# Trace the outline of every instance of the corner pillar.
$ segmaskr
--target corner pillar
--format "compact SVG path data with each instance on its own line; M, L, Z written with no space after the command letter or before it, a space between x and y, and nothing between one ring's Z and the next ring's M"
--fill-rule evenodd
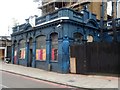
M20 65L19 64L19 57L20 52L19 48L20 50L20 45L18 41L17 46L17 59L16 64Z
M51 45L50 40L46 40L46 56L47 64L51 63L50 62L51 54L49 53L51 53L50 49L51 51Z
M29 56L28 58L29 54L29 43L30 42L26 41L25 54L25 56L26 66L29 66Z
M70 61L69 52L70 54L69 49L69 45L70 45L68 36L65 36L63 39L62 49L63 53L63 57L62 61L63 59L62 64L62 73L69 73Z
M35 69L36 65L35 61L36 57L36 41L33 41L33 54L32 63L32 67L34 67Z

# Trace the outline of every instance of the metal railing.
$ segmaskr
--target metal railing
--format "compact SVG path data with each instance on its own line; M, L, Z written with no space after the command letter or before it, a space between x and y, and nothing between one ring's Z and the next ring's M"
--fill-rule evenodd
M107 29L112 29L113 28L112 24L112 20L110 20L106 22L106 25ZM120 18L116 18L118 19L115 19L115 25L116 27L120 27Z

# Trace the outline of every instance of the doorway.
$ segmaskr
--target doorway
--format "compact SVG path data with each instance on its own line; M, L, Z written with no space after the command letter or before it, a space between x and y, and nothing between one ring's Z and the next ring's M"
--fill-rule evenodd
M71 45L70 48L70 63L71 67L70 65L71 71L71 73L75 73L86 74L87 72L87 63L86 52L86 48L85 44L78 45L74 44L75 45Z
M32 43L33 41L31 37L29 40L29 58L28 56L29 60L29 67L32 67L32 60L33 54L33 50L32 47L33 49L32 45L33 47Z
M33 53L31 48L29 51L29 66L32 67L32 53Z

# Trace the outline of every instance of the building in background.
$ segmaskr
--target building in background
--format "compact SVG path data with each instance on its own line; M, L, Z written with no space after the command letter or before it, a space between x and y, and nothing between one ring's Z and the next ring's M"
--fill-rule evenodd
M120 0L117 2L117 18L120 18Z
M37 0L38 3L39 1L38 8L39 10L40 8L42 12L42 16L49 14L61 8L70 8L78 12L80 12L83 8L84 4L90 12L95 14L96 15L96 19L97 19L100 26L101 32L100 36L102 37L102 33L103 33L105 29L106 31L105 30L105 34L110 34L111 37L112 38L108 40L111 40L112 40L113 36L114 36L118 35L118 37L119 37L119 33L118 32L119 31L114 30L115 28L110 30L106 30L106 25L107 27L108 25L107 29L108 27L109 29L115 26L113 25L114 21L112 24L113 19L112 21L113 18L116 19L116 24L120 24L119 23L120 20L115 18L119 18L120 14L119 9L120 11L120 1L118 0ZM105 37L105 38L103 39L109 41L107 40L109 39ZM113 34L117 33L116 35ZM118 28L117 30L119 30Z
M42 15L45 15L51 13L56 10L64 7L66 8L70 8L78 12L81 11L83 6L82 7L83 3L89 2L89 4L87 6L90 11L95 14L96 14L98 20L100 20L101 10L101 6L102 2L99 2L103 0L101 0L94 2L94 0L38 0L40 4L39 3L38 8L42 10ZM107 17L107 2L104 2L104 8L105 6L104 11L104 18L106 21Z
M0 60L4 60L6 56L7 57L11 57L10 53L11 55L11 37L9 36L0 36Z

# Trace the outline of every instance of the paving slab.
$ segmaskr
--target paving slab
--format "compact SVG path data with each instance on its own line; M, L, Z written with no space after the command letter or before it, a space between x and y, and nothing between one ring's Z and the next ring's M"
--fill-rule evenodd
M119 77L111 76L107 76L93 75L89 75L73 74L62 74L55 72L48 71L40 69L29 67L27 67L19 65L11 64L7 64L3 62L0 62L1 63L3 64L0 66L0 70L2 70L18 74L27 76L43 80L45 80L53 82L62 84L71 86L75 87L90 88L118 88L119 84L118 86L119 82L118 84L118 79L120 79Z

